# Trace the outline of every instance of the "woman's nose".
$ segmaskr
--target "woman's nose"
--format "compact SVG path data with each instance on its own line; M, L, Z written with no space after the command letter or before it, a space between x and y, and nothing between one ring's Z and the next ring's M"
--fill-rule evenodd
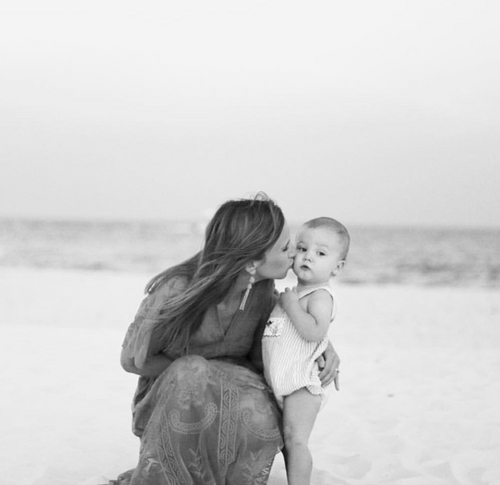
M295 258L296 254L296 250L295 247L291 247L288 254L288 257L292 259Z

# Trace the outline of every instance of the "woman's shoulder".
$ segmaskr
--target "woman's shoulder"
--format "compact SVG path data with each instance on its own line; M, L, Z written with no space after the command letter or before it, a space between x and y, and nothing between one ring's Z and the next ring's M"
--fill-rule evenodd
M189 283L188 277L181 275L177 276L173 276L161 284L158 289L164 292L180 292L185 291Z
M137 350L136 345L141 342L149 342L150 335L153 331L154 327L154 323L158 317L164 304L167 300L180 294L185 290L188 284L188 279L183 276L174 276L163 281L156 285L153 290L145 295L131 325L130 325L125 338L123 346L129 350L130 355L134 355Z
M174 276L157 285L151 293L150 295L154 297L170 297L175 296L183 292L187 289L189 282L188 278L185 276Z
M174 276L155 285L153 289L147 292L143 299L136 316L153 317L158 313L166 300L181 294L188 287L188 279L183 276Z

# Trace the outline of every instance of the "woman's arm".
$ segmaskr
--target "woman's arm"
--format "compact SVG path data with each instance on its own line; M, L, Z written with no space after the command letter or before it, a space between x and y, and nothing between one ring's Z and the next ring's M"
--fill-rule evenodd
M164 302L184 289L186 282L177 277L158 287L152 294L148 294L142 302L133 322L128 329L122 348L120 360L121 366L125 371L147 377L155 377L159 375L174 361L164 355L158 328L154 325Z
M334 349L330 341L322 356L317 360L321 370L319 376L322 386L326 386L333 382L337 390L340 390L339 375L338 369L340 364L340 359L338 355Z
M132 357L122 348L120 363L122 367L125 371L146 377L158 377L173 361L161 353L148 356L145 361L138 366L133 357Z

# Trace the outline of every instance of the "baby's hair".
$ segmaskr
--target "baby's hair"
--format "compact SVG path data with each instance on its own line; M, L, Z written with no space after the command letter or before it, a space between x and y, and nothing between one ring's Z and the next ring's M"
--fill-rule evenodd
M342 242L343 246L343 250L341 256L343 260L346 260L349 249L350 243L350 237L349 233L347 229L343 224L336 220L332 218L328 217L319 217L308 221L304 225L304 227L313 229L316 228L325 228L335 233L339 238Z

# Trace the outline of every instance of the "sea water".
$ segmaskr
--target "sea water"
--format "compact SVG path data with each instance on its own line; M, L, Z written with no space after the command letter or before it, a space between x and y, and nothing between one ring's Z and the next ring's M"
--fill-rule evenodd
M5 267L77 269L97 271L140 272L152 276L172 265L181 262L201 249L205 224L194 221L67 221L12 219L0 219L0 268ZM347 263L341 277L342 284L406 284L455 286L500 287L500 228L487 229L422 227L349 226L352 240Z

